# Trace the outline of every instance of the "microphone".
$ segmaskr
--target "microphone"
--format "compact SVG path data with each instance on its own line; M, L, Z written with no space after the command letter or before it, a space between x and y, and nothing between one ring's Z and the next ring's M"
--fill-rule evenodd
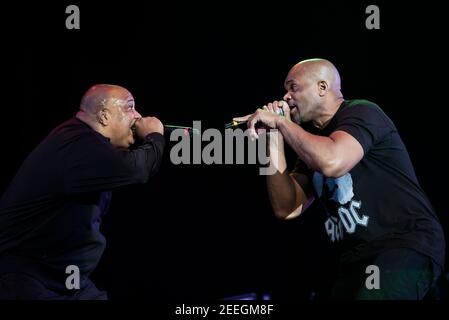
M241 121L237 121L233 120L232 122L225 124L225 129L227 129L236 128L240 126L245 125L247 124L247 120ZM284 117L285 115L284 111L282 108L278 108L276 113L281 116Z
M184 131L184 135L188 135L192 136L194 134L199 134L199 130L195 128L182 126L172 125L164 125L164 134L170 134L175 130L182 130Z

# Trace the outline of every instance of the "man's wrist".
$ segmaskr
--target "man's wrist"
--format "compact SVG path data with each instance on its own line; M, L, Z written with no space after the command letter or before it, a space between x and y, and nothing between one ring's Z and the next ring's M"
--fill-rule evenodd
M278 116L275 121L275 125L276 129L277 129L281 130L280 129L285 126L285 122L289 120L283 116Z

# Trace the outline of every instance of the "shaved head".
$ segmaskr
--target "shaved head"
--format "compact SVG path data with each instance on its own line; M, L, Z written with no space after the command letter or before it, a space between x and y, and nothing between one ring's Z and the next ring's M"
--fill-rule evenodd
M301 77L310 81L316 82L321 81L327 81L332 91L339 92L341 89L341 82L339 73L335 66L329 61L324 59L315 58L315 59L304 60L296 64L289 72L296 77Z
M89 114L96 114L104 108L110 103L122 99L126 99L130 94L128 90L120 86L107 84L97 84L88 89L84 95L81 101L80 106L80 110L85 112Z
M111 144L119 147L128 148L134 141L134 135L133 131L134 125L142 116L135 110L135 102L131 93L125 88L117 85L103 84L97 84L88 89L81 100L80 109L76 115L76 117L104 136L110 139Z
M291 114L293 121L299 123L312 121L316 127L323 128L333 116L338 108L344 100L341 91L341 84L339 72L336 68L330 61L323 59L308 59L300 62L293 66L289 72L285 81L284 85L287 92L283 98L288 104L292 110Z

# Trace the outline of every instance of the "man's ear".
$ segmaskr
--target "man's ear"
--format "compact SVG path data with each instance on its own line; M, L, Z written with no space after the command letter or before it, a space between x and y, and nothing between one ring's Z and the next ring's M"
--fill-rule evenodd
M103 126L107 126L109 123L109 116L110 118L109 111L105 108L102 109L102 110L98 112L97 117L97 121Z
M327 82L323 80L322 80L318 82L318 92L320 97L323 97L327 92L329 87Z

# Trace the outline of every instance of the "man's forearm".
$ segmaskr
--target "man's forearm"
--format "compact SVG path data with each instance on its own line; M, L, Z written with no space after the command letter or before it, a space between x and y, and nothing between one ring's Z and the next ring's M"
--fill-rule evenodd
M292 179L289 174L287 167L284 150L284 144L282 136L279 131L275 133L269 133L269 152L271 165L276 162L276 172L271 175L267 175L267 188L270 201L274 212L278 217L283 218L290 214L295 208L295 188Z
M328 137L323 137L311 134L306 131L298 125L282 117L278 122L278 127L285 140L298 156L302 160L311 168L316 171L318 171L326 175L333 167L336 159L334 151L334 143L332 139Z
M150 177L158 171L161 163L165 142L163 135L157 133L153 133L146 136L142 145L135 150L131 151L126 150L126 161L131 173L131 178L137 180L134 182L142 183L146 183Z

